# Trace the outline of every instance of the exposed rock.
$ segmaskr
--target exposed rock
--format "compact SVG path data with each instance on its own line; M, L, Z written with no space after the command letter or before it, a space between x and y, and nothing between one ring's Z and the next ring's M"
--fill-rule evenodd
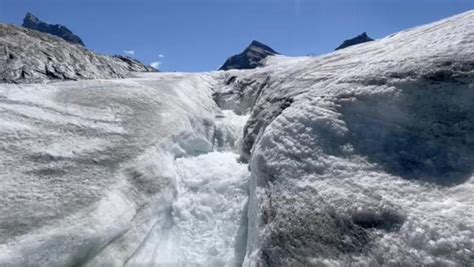
M71 43L80 45L85 46L82 40L65 26L57 24L50 24L42 21L32 14L28 12L24 18L22 26L30 29L46 33L57 36Z
M233 56L226 60L226 61L218 70L241 69L253 69L263 65L263 59L271 55L277 55L278 53L268 46L257 41L252 41L252 43L241 53Z
M124 62L128 65L130 71L135 72L153 72L158 70L152 67L153 66L145 65L136 59L130 57L128 56L116 55L112 57L114 58Z
M0 83L30 83L45 82L51 80L105 79L110 78L120 78L131 77L133 72L137 72L154 71L151 67L145 66L136 60L124 56L114 57L100 55L88 50L82 46L71 44L58 37L33 30L28 29L11 25L0 24Z
M371 38L365 33L367 32L363 32L363 33L351 39L349 39L345 40L342 44L338 46L335 50L343 49L347 47L363 43L372 41L375 40Z

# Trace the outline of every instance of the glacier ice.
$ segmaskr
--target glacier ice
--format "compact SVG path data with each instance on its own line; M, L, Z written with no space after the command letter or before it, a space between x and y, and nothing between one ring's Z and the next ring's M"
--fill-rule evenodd
M61 266L79 263L94 263L124 262L154 225L164 220L176 194L176 173L172 166L177 156L212 150L213 126L202 122L211 122L218 110L211 96L212 79L206 76L171 74L163 76L158 75L132 80L89 81L24 85L4 85L0 86L2 119L9 127L2 127L1 157L0 218L0 264ZM173 147L180 151L180 155L173 154Z
M474 181L472 168L474 161L474 14L470 11L438 22L404 31L373 42L362 44L319 57L268 56L264 67L253 70L234 70L195 74L173 73L140 74L136 79L102 80L23 85L0 85L0 265L34 265L139 266L143 265L206 266L421 266L467 266L474 261Z
M229 72L227 76L235 76L231 82L224 83L220 103L234 102L237 110L246 108L245 96L253 96L254 105L244 131L243 155L249 162L251 171L247 253L244 266L309 266L358 265L420 266L465 266L473 262L474 200L472 169L474 152L473 84L474 80L474 12L468 12L439 22L398 33L380 40L315 58L301 58L269 57L266 68L250 72ZM242 88L249 81L265 81L263 87L250 85Z

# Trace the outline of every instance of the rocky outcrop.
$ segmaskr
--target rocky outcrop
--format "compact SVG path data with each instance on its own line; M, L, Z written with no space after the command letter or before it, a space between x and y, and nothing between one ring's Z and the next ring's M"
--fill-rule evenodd
M0 83L32 83L45 82L51 80L67 80L121 78L132 77L132 72L136 72L153 71L153 68L143 65L138 61L127 57L119 56L113 57L97 54L87 49L82 46L69 43L58 37L33 30L28 29L11 25L0 24Z
M367 32L363 32L363 33L351 39L349 39L345 40L342 44L338 46L335 50L343 49L347 47L363 43L372 41L375 40L371 38L365 33Z
M50 24L42 21L32 14L28 12L25 17L22 25L23 27L42 32L57 36L65 40L70 43L77 44L83 46L85 46L82 40L65 26L57 24Z
M145 65L136 59L130 57L128 56L116 55L112 57L115 59L126 63L128 65L129 71L134 72L152 72L157 71L156 69L150 66Z
M277 55L278 53L268 46L257 41L252 41L252 43L241 53L233 56L226 60L226 61L218 70L241 69L253 69L263 65L263 59L269 56L273 55Z

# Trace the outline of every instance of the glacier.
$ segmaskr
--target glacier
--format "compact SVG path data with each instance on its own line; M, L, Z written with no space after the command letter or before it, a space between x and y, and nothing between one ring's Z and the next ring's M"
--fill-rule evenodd
M129 79L71 81L42 84L0 84L0 266L358 266L470 266L474 258L474 10L441 21L400 32L372 42L357 45L318 57L287 57L279 55L266 57L264 67L251 70L233 70L204 73L141 73Z

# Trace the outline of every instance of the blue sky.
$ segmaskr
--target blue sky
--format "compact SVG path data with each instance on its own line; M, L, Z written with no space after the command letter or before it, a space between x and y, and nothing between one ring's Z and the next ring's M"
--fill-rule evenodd
M123 54L127 51L134 51L134 56L146 63L160 62L163 71L204 71L217 69L229 56L240 52L254 39L267 44L282 54L293 56L313 54L317 55L331 52L344 40L366 31L372 38L380 38L392 33L408 28L435 21L439 19L474 9L474 0L297 0L165 0L159 1L129 0L0 0L0 22L5 23L20 24L26 12L30 11L41 19L46 21L65 25L82 38L88 48L106 54Z

